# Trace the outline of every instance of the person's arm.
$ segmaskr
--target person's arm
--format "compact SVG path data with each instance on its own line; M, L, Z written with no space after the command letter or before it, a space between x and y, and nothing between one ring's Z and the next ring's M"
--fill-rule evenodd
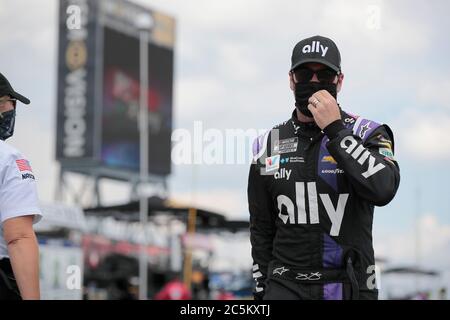
M260 300L264 297L265 281L267 277L267 271L268 265L272 257L273 241L275 233L275 225L273 209L273 205L271 201L270 195L265 188L263 179L256 164L251 164L248 183L248 200L250 216L250 237L252 249L253 265L253 277L256 281L256 285L254 289L254 296L255 300Z
M392 131L387 125L382 125L373 131L364 143L358 135L354 135L350 129L346 129L339 119L329 125L324 130L330 140L327 144L328 150L349 179L358 195L374 205L383 206L389 203L395 195L399 186L400 180L400 172L398 164L394 157L394 143Z
M4 236L7 245L12 267L22 299L27 300L36 300L40 299L39 277L39 252L37 240L33 228L33 223L34 215L17 217L6 220L3 224Z

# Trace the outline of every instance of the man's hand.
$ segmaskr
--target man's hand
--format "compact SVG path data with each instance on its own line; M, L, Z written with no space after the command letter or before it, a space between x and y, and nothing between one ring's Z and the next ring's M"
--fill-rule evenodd
M308 108L311 112L317 125L323 130L325 128L330 124L335 121L341 119L341 115L340 110L335 99L328 91L324 90L320 90L311 96L308 101L309 103Z

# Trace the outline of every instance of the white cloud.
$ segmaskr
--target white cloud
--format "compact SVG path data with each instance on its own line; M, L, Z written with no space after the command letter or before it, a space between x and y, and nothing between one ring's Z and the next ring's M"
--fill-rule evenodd
M435 74L430 74L428 77L424 75L427 80L428 81L424 81L419 85L417 95L419 99L427 108L432 110L436 108L440 108L443 107L450 111L450 80L446 79L438 78L437 79Z
M448 134L450 126L450 113L439 113L430 111L429 113L425 114L415 111L410 111L400 115L393 123L393 129L396 135L396 147L397 153L403 157L411 156L418 160L432 160L436 161L450 159L450 140L446 138Z
M57 21L58 17L57 12L57 1L51 0L31 1L21 0L9 1L1 2L0 16L2 32L2 42L1 46L8 49L2 55L12 54L19 43L21 50L25 45L28 54L32 53L35 59L37 58L49 61L48 58L53 56L53 52L49 56L49 50L53 50L56 39Z
M184 78L179 81L176 92L176 100L179 107L174 111L178 113L178 117L181 119L187 118L193 120L198 120L202 119L202 114L206 111L205 106L210 105L214 109L214 101L217 101L218 97L222 96L225 92L224 87L217 79L211 77L199 76L198 77L188 78Z
M247 82L258 80L263 74L261 68L255 62L253 49L248 45L231 43L233 42L227 42L219 45L218 49L219 53L217 64L219 68L219 75L232 81Z

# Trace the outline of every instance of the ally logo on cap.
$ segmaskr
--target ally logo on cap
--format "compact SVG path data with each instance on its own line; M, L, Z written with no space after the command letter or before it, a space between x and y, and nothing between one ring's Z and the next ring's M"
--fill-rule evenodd
M302 52L305 53L312 53L316 52L317 53L321 53L321 54L323 58L326 54L328 50L328 47L325 47L320 44L320 41L312 41L312 44L310 45L306 45L302 48Z

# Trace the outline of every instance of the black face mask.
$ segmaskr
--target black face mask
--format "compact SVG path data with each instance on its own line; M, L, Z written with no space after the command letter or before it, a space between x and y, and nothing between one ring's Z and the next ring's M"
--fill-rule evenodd
M0 114L0 139L4 141L12 136L14 132L15 120L16 112L14 108L13 110L7 111Z
M313 117L312 113L309 111L308 106L309 102L308 101L311 96L318 91L323 90L327 90L336 100L337 96L337 84L327 84L315 82L309 82L307 83L296 83L295 86L295 92L294 90L296 104L295 104L298 110L304 115L308 117Z

